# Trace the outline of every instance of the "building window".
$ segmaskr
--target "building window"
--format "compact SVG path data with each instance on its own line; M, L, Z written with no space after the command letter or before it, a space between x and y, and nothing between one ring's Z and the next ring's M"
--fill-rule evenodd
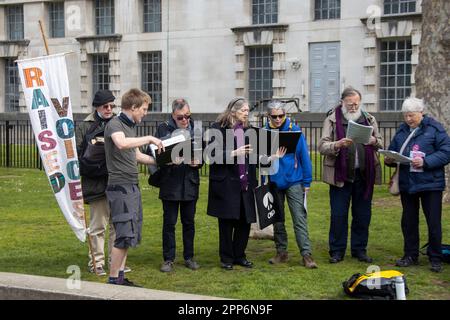
M114 24L114 0L95 0L95 8L96 30L96 35L110 35L115 33Z
M144 32L161 32L161 0L144 0L143 21L144 19Z
M64 26L65 28L64 11L64 2L53 2L49 4L49 18L50 32L50 36L53 38L61 38L65 37L65 31Z
M384 14L391 14L406 13L415 12L416 10L416 0L385 0L384 3Z
M268 99L272 98L273 92L272 86L273 70L272 72L273 56L272 47L256 47L254 48L249 48L248 62L249 70L249 101L252 106L261 99Z
M109 89L109 81L110 83L109 75L109 59L108 54L96 54L92 56L93 76L93 93L97 92L99 90L105 90Z
M155 52L149 52L141 53L142 77L142 89L150 95L152 99L152 103L150 106L149 110L153 112L162 112L162 54L160 50Z
M17 58L6 58L5 61L5 112L19 112L19 85L20 81L17 64L14 62Z
M269 24L278 22L278 0L252 0L252 16L253 24L257 25L258 24Z
M400 40L398 41L381 41L380 62L380 111L397 111L401 110L403 100L411 94L411 57L412 51L411 40Z
M7 26L8 32L8 40L20 40L24 39L24 28L23 9L23 5L16 5L12 6L7 6L6 9Z
M340 15L341 1L339 0L315 0L315 20L328 19L340 19Z

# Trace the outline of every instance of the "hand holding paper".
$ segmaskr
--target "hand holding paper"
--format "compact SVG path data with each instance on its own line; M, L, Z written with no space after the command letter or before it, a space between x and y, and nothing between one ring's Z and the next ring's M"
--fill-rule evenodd
M348 123L346 138L352 139L354 143L369 144L370 140L372 136L373 128L372 126L367 126L359 124L351 120Z

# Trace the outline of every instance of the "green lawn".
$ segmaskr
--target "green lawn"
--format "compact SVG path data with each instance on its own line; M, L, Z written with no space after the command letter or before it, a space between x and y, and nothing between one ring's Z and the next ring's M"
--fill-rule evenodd
M348 251L344 262L334 265L328 263L328 232L329 222L328 187L322 183L313 183L308 203L310 236L313 246L313 254L320 267L315 270L308 270L299 264L301 258L295 243L289 215L287 220L290 243L289 247L290 259L289 264L272 266L266 262L274 253L274 243L267 240L250 240L247 252L248 258L256 264L254 269L245 269L237 266L233 272L223 271L219 266L217 220L206 215L207 178L202 178L201 195L197 208L195 248L197 261L202 265L199 271L191 271L183 266L180 221L177 230L177 260L173 274L162 274L159 269L162 258L161 240L162 220L162 210L158 195L158 190L147 185L145 176L140 176L144 208L144 221L143 240L140 247L130 251L128 264L134 271L128 275L131 280L148 288L241 299L346 299L340 284L354 273L364 273L368 265L351 258ZM82 280L105 282L107 277L98 277L87 272L87 244L78 241L68 225L59 209L44 172L34 169L0 169L0 271L21 273L68 278L66 271L69 265L80 265ZM382 270L394 269L404 271L410 290L409 299L450 299L450 266L446 265L442 273L436 274L429 271L427 258L422 256L419 266L402 269L394 267L395 259L401 256L403 243L400 226L401 207L398 198L390 196L386 191L386 185L376 188L368 251ZM443 242L450 243L450 205L445 205L443 215ZM422 244L426 242L426 224L422 216L420 226Z

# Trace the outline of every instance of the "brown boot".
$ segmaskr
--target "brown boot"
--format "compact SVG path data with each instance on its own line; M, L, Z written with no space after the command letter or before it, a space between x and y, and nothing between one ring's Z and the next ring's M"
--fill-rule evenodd
M285 263L287 262L289 258L288 259L288 254L285 250L284 252L279 252L275 255L277 256L272 257L269 261L270 264L274 264Z
M308 254L304 256L303 257L303 263L306 268L308 268L313 269L318 267L314 260L313 259L311 255L312 254Z

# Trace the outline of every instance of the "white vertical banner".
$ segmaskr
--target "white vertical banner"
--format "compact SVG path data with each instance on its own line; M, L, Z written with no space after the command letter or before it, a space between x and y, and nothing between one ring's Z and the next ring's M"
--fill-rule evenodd
M84 242L86 237L86 229L84 217L84 208L75 138L75 127L73 119L65 57L65 53L47 56L17 61L25 99L36 141L45 171L60 208L69 224L79 240Z

